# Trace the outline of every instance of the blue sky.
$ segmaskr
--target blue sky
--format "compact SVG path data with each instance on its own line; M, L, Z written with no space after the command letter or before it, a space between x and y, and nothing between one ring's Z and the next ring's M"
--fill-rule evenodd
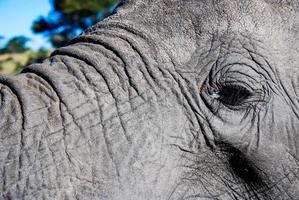
M39 34L34 34L31 30L31 26L33 21L40 16L47 16L47 15L51 9L50 5L49 0L0 0L0 35L5 37L5 39L0 41L0 47L4 44L6 40L14 36L19 35L23 35L32 39L28 44L28 46L34 49L37 49L42 46L50 47L50 45L46 38Z

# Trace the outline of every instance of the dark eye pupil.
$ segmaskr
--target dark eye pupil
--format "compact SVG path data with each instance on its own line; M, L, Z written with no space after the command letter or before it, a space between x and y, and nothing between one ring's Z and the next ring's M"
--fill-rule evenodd
M222 87L219 92L219 100L223 103L227 105L233 106L237 106L240 105L247 99L251 96L251 93L245 88L241 86L237 85L228 85Z

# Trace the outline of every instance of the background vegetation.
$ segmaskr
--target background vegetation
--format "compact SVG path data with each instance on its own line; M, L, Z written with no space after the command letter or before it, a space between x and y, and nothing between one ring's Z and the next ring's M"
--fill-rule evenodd
M80 34L83 30L101 20L112 13L118 1L119 0L50 0L52 7L52 11L46 16L42 16L32 22L32 31L37 34L41 34L48 39L54 48L66 45L69 40ZM28 48L27 44L31 39L23 36L13 36L1 47L0 45L0 75L14 75L20 72L24 66L34 63L42 62L51 53L51 49L42 48L35 50ZM4 39L0 34L0 40Z

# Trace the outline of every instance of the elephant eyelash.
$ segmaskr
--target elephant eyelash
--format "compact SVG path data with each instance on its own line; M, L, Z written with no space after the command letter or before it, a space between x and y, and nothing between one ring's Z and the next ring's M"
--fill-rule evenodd
M251 97L252 95L250 91L244 87L239 85L235 85L229 84L230 85L225 85L220 88L219 93L219 98L218 98L223 104L231 106L239 106Z
M224 84L220 86L219 86L217 90L214 90L211 94L212 98L216 99L223 104L228 107L233 108L235 109L240 107L244 107L244 105L249 103L250 99L253 95L253 93L248 89L238 84Z

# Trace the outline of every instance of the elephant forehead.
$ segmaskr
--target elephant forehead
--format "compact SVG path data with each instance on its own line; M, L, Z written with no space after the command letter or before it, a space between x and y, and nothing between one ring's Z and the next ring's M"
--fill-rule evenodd
M188 7L188 12L191 13L194 28L197 33L197 42L200 48L205 48L206 42L202 41L208 37L202 37L205 35L213 35L213 40L217 39L225 43L231 43L232 40L240 40L241 43L249 42L255 52L263 57L273 64L273 68L281 74L285 74L293 79L298 79L299 73L299 16L298 1L293 1L259 0L245 1L237 0L197 1L193 0Z
M298 14L293 2L289 4L287 2L271 0L219 0L215 1L203 0L160 0L146 1L132 0L128 2L129 6L124 6L119 15L123 21L129 20L137 29L142 30L150 34L160 44L166 45L166 49L170 49L175 58L183 63L187 61L198 46L200 47L202 35L218 35L235 33L240 34L252 35L259 37L263 40L270 38L275 38L285 35L282 31L294 28L299 29L294 25Z
M298 13L295 7L282 4L270 3L263 0L242 1L240 0L220 0L218 1L208 1L210 2L198 1L196 6L192 5L187 9L191 11L194 18L194 24L197 25L196 29L201 29L215 33L230 33L230 32L246 34L251 34L262 37L266 36L267 38L277 30L284 30L287 26L287 29L291 28L299 28L294 26Z
M287 23L291 25L298 14L298 1L266 0L217 0L213 1L207 0L150 0L129 0L125 1L130 6L124 6L125 13L127 14L125 18L133 18L135 22L150 26L154 31L162 33L170 37L171 34L180 33L189 36L193 33L185 28L193 29L192 25L186 26L191 20L194 27L197 31L206 32L216 32L223 31L227 32L228 29L237 31L256 32L260 32L260 34L268 34L269 29L272 30L279 25ZM126 12L129 10L133 12Z
M265 55L269 55L269 59L276 64L274 67L280 70L284 70L289 67L288 71L293 76L298 76L299 57L297 55L299 51L299 28L298 1L258 0L217 0L213 1L207 0L148 0L131 0L123 9L119 9L116 19L120 18L123 23L129 23L136 29L147 33L160 46L165 47L175 60L180 64L184 64L190 61L195 53L199 49L205 49L209 51L209 43L216 38L223 40L224 37L228 41L240 37L252 38L253 44L257 41L262 44L264 50L266 50Z

